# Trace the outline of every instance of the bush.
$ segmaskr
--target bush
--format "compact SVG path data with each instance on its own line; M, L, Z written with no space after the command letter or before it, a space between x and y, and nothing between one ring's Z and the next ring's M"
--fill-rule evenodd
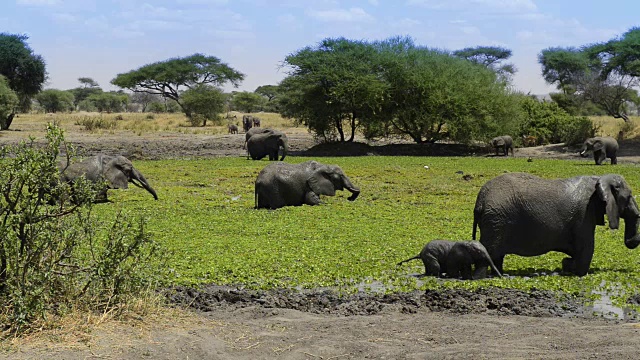
M94 184L81 179L74 183L73 190L65 183L60 182L57 161L60 146L65 146L62 130L54 125L49 125L47 131L47 143L44 147L36 146L33 138L18 145L4 147L0 151L0 300L3 306L0 312L0 324L13 333L26 331L50 314L61 314L70 309L83 308L89 310L111 311L122 305L127 299L153 283L155 271L150 269L149 262L157 250L157 246L144 230L144 221L120 212L112 223L104 219L98 220L92 214L92 200L101 184Z
M155 118L154 114L147 114L145 118L149 120L151 120L155 119Z
M103 116L97 117L85 116L75 121L75 125L83 126L85 130L90 131L101 129L111 130L116 129L117 125L116 120L108 120L102 117Z
M115 120L124 120L124 119L123 115L120 114L115 116Z

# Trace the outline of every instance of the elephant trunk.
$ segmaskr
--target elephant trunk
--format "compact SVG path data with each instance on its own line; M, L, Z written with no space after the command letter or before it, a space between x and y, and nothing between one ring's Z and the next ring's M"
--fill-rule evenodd
M580 156L584 157L588 156L586 154L587 150L587 146L585 143L582 148L579 154L580 154Z
M288 150L288 140L282 138L280 146L282 147L282 155L280 159L280 161L283 161L285 158L287 154Z
M343 182L344 188L345 188L351 192L353 194L347 199L350 201L354 201L358 197L360 193L360 189L352 184L350 180L347 176L343 176Z
M637 231L640 218L640 212L635 201L632 196L630 199L629 205L627 206L626 213L624 217L625 223L625 230L624 239L626 247L630 249L634 249L640 245L640 235Z
M158 197L154 189L150 186L148 182L145 178L140 172L134 170L132 180L131 182L135 185L144 189L151 193L155 200L158 200ZM139 182L141 184L137 184L135 181Z

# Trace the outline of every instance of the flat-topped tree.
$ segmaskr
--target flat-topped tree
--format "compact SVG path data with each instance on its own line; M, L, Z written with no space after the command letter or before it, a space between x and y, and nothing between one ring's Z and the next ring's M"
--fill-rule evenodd
M114 85L136 92L143 92L162 96L176 101L186 115L191 119L192 111L180 100L182 86L186 90L201 85L221 86L229 82L236 87L243 80L245 75L227 65L215 56L208 56L197 53L186 57L170 59L146 65L126 73L119 74L110 82Z

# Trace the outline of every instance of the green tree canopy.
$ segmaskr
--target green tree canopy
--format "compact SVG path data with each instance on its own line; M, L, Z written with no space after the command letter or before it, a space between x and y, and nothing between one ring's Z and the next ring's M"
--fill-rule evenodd
M9 87L8 82L4 76L0 75L0 130L5 130L9 128L10 122L13 118L12 114L19 101L18 97L14 91Z
M81 83L84 88L99 88L99 84L93 79L88 77L81 77L77 80Z
M119 74L110 82L114 85L136 92L144 92L159 95L176 101L188 117L192 117L189 111L183 104L180 98L181 94L181 87L192 88L198 85L207 84L215 86L221 86L229 82L237 87L244 78L243 74L232 68L216 57L199 54L196 54L181 58L175 58L146 65L126 73Z
M89 102L92 106L88 104L82 106L88 109L94 108L98 111L111 113L112 112L121 112L129 101L129 97L127 94L118 92L99 92L101 93L94 94L88 97L85 101Z
M266 97L269 102L274 100L277 97L278 93L278 86L276 85L262 85L257 88L254 92L255 93Z
M453 55L473 62L484 66L493 70L506 79L507 79L517 71L513 64L504 62L512 56L512 51L509 49L501 47L481 46L476 47L470 47L459 50L453 52Z
M637 78L640 73L640 61L640 29L633 28L621 37L602 43L585 46L579 49L571 48L551 48L543 50L539 56L539 62L542 67L543 76L548 83L555 84L566 93L576 95L597 105L614 118L621 118L626 122L630 121L626 111L626 103L633 100L636 95L636 89L640 83Z
M329 38L322 41L317 47L306 47L285 58L285 62L289 69L289 76L282 81L279 86L282 96L280 100L281 112L285 117L295 118L297 122L307 126L318 135L326 139L337 137L340 141L353 141L356 130L372 119L381 108L387 85L380 76L380 57L375 45L370 43L339 38L333 39ZM350 128L350 135L347 140L344 127L345 123Z
M308 126L314 133L325 138L337 138L341 141L352 141L356 131L359 127L367 137L381 136L392 132L408 136L418 143L435 141L446 135L456 140L465 141L474 136L485 136L503 127L510 105L505 82L499 80L495 71L445 52L418 46L409 38L398 37L376 42L368 42L343 39L325 39L316 47L307 47L287 57L284 62L291 68L289 76L280 83L280 101L282 114ZM350 138L346 138L343 124L350 126Z
M36 95L36 99L46 112L53 113L57 112L73 110L74 108L74 96L71 92L55 89L48 89L42 91Z
M231 100L233 108L243 112L246 112L250 113L259 110L264 103L264 99L261 95L254 93L244 91L242 92L238 92L234 94Z
M226 97L221 89L207 84L202 84L192 87L181 94L183 106L192 114L191 121L195 125L201 122L202 126L206 126L207 120L214 120L218 118L218 115L224 111L224 106Z
M0 33L0 74L6 77L9 86L18 96L20 100L20 107L25 111L29 108L31 98L41 90L46 78L45 63L42 56L34 54L32 50L26 43L28 36L22 35L4 33Z

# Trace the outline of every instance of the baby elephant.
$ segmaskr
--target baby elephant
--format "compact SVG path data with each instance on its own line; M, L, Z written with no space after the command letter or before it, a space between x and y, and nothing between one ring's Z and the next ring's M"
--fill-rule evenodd
M618 142L612 137L595 137L586 139L581 150L580 155L586 158L588 150L592 150L594 158L596 165L601 165L605 158L611 158L611 164L613 165L617 164L617 157L616 155L619 148Z
M463 241L433 240L425 245L421 252L417 255L411 258L399 262L398 265L416 259L421 259L425 267L425 276L433 276L442 277L457 278L462 277L462 279L480 279L485 277L487 266L491 267L494 273L500 277L502 276L492 261L484 246L479 241ZM472 273L472 265L476 267Z

